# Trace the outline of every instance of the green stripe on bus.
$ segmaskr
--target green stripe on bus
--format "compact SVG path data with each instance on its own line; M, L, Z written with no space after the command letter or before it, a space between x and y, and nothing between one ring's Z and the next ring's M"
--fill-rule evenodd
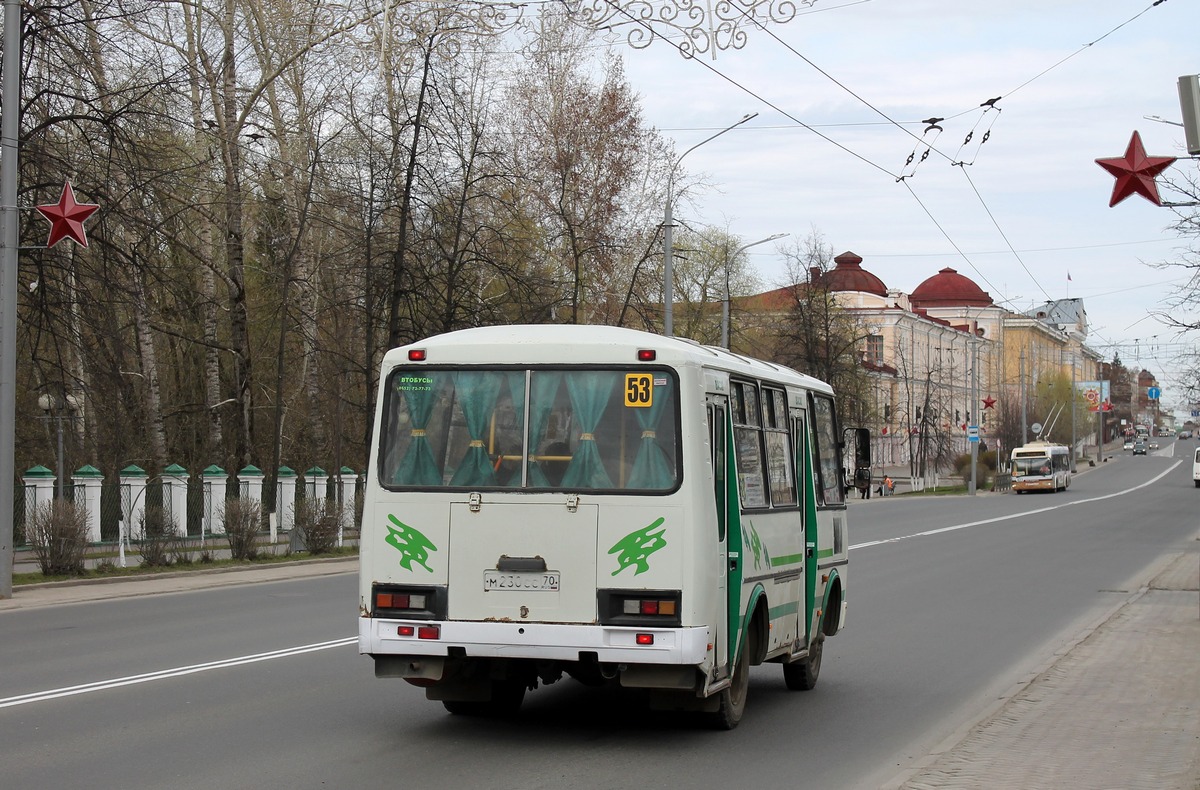
M834 552L832 548L821 550L817 550L816 556L818 559L823 558L827 558L833 556Z
M783 604L769 609L769 619L774 620L789 615L795 614L799 609L799 604L796 600L792 602Z
M798 553L798 554L779 556L770 558L770 564L773 568L783 565L801 563L804 558L804 553Z

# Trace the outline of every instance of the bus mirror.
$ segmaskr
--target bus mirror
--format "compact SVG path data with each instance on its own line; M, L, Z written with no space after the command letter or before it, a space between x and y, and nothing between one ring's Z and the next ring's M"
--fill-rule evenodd
M872 465L871 442L870 431L866 428L858 428L854 430L855 438L855 462L857 467L864 468L868 468Z

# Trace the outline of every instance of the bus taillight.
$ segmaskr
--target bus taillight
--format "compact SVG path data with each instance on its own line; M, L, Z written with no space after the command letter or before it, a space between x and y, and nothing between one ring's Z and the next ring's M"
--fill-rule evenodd
M679 627L681 623L681 592L677 590L599 590L598 595L598 607L601 623L605 625L644 627L652 623L656 627Z
M673 617L676 613L676 600L628 599L624 603L623 614L660 615Z
M444 588L433 586L408 586L379 584L373 587L371 600L373 617L393 617L403 619L443 619L445 614L445 604L446 598Z

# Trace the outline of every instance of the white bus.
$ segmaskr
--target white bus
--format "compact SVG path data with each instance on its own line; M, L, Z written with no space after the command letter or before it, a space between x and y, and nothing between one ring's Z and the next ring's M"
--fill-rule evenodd
M585 683L647 689L654 708L705 712L721 727L734 728L743 715L751 664L779 663L788 689L810 689L818 678L824 639L842 629L846 605L847 529L843 439L830 386L789 369L680 339L614 327L553 325L479 328L448 333L389 351L383 362L361 535L359 650L374 659L376 677L403 678L454 713L513 712L527 691L568 676ZM858 465L870 466L867 430L849 431Z
M1056 492L1068 488L1071 482L1072 474L1070 450L1067 446L1043 441L1036 441L1012 450L1011 461L1012 489L1019 494L1028 491L1047 491Z

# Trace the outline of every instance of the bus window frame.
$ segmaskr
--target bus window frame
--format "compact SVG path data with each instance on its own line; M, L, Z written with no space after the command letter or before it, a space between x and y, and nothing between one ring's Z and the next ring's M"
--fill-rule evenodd
M531 394L529 384L535 372L576 372L609 371L619 376L624 373L648 371L671 378L669 411L660 418L674 420L674 441L671 455L674 463L674 484L668 489L624 488L620 487L602 488L571 487L562 485L542 486L528 486L528 472L523 473L519 485L406 485L391 483L388 477L400 462L384 463L388 456L398 446L383 435L379 439L375 477L380 488L391 493L418 492L457 493L476 491L503 493L578 493L631 496L670 496L683 486L685 473L683 444L684 434L678 370L665 365L632 364L628 365L602 364L573 365L556 363L540 365L519 364L397 365L389 371L384 383L380 432L387 431L400 412L394 409L394 400L402 396L392 383L398 376L419 374L426 375L441 373L445 377L436 386L454 386L444 384L455 372L472 371L505 373L524 372L526 382L523 405L516 406L523 414L520 450L522 467L527 466L533 449L529 447L528 413ZM620 400L620 387L616 386L611 397ZM446 476L443 468L439 473Z

